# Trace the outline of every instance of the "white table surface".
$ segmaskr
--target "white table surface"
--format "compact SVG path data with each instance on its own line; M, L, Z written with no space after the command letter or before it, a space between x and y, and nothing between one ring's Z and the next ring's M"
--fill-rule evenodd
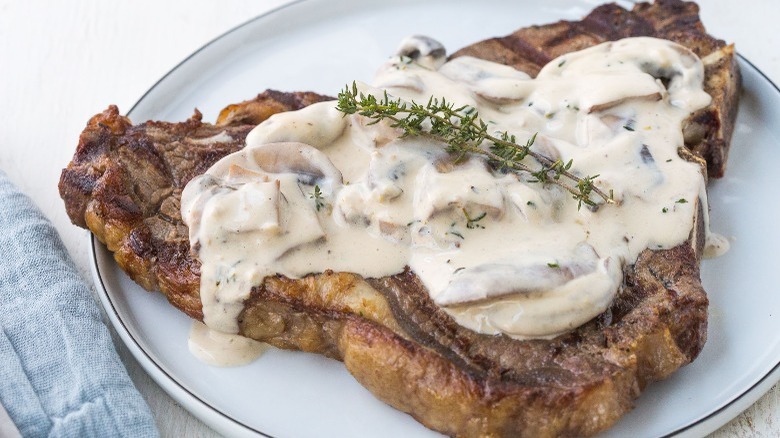
M72 156L81 130L91 116L115 103L123 113L159 78L197 48L236 25L283 4L289 0L233 0L225 2L194 0L179 3L149 0L119 1L86 0L63 2L0 0L0 168L25 192L30 195L57 228L82 275L90 284L87 232L70 224L57 190L60 172ZM703 21L711 33L728 41L736 42L738 50L775 82L780 84L780 33L777 29L780 18L780 0L700 0ZM134 382L152 409L162 437L211 437L218 435L183 409L154 383L117 339L117 348ZM716 437L780 437L780 387L776 386L749 409L711 436Z

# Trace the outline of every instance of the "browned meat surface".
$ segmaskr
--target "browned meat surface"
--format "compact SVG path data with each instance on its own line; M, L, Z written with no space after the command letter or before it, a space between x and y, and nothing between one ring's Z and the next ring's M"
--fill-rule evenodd
M702 58L706 71L705 91L712 96L712 104L692 114L686 122L684 131L686 146L707 161L709 177L721 178L725 171L730 142L734 127L741 80L734 47L707 34L698 16L699 7L694 3L677 0L658 0L653 3L637 3L630 12L614 4L607 4L596 8L580 22L560 21L553 24L523 28L507 36L489 39L466 47L454 53L452 57L468 55L509 65L535 76L544 65L558 56L605 42L628 37L649 36L671 40L688 48Z
M180 211L181 192L190 179L203 173L219 159L243 147L246 136L253 127L274 113L299 109L328 97L309 92L289 93L267 90L254 99L223 109L218 125L202 123L199 111L184 123L148 122L135 126L113 106L92 118L81 135L78 147L72 161L62 172L59 189L73 224L90 229L112 251L117 262L134 280L146 289L163 291L171 303L194 318L201 319L202 313L199 295L199 262L191 258L187 227L182 221ZM224 132L233 140L226 142L218 142L208 139Z
M458 436L582 436L605 430L633 406L633 401L648 382L664 378L696 357L706 340L707 298L699 279L699 259L704 231L698 220L688 242L671 250L643 252L634 266L627 268L623 287L608 311L573 332L550 340L517 341L504 336L485 336L463 328L435 306L414 274L408 271L383 279L364 279L354 274L327 272L296 280L279 276L267 278L251 294L240 317L241 334L284 348L315 352L341 360L357 380L385 402L407 413L430 428ZM74 158L61 175L60 192L73 223L91 230L115 255L116 262L143 288L162 291L171 303L195 319L203 318L199 296L200 263L191 256L187 233L179 211L181 191L188 181L225 155L240 148L249 130L273 113L301 108L326 97L310 93L283 93L268 90L253 100L226 107L215 125L201 122L199 112L184 123L148 122L134 126L113 107L91 119L82 134ZM638 4L631 14L611 6L599 8L581 23L561 23L524 29L504 39L487 40L457 53L474 53L526 69L536 69L552 56L599 42L600 38L634 34L635 29L665 29L670 37L692 32L709 43L700 46L725 50L730 47L703 35L693 5L676 1L662 1L653 6ZM736 88L703 123L710 128L715 121L727 145L736 108ZM732 51L720 58L720 67L707 67L707 83L726 81L736 87ZM709 170L722 165L711 149L693 149L708 159ZM706 129L705 142L715 138ZM695 161L683 148L681 154ZM718 159L725 160L725 147Z

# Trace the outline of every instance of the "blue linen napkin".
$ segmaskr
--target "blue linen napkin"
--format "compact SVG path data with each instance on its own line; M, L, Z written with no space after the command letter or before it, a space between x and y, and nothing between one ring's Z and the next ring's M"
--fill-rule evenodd
M114 348L111 338L89 289L78 273L56 231L31 200L16 189L0 170L0 402L23 437L78 437L99 436L156 437L157 433L149 408L133 385Z

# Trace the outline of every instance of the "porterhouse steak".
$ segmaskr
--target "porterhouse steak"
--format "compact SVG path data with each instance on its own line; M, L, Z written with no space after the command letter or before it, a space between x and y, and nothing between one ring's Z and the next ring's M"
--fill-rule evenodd
M635 264L626 269L623 285L609 310L576 330L551 340L517 341L507 337L482 335L461 327L435 305L414 273L408 270L386 278L366 279L350 273L324 272L296 280L276 275L254 288L239 318L241 334L283 348L315 352L341 360L356 379L378 397L433 429L458 436L558 436L591 435L608 427L629 410L646 383L664 378L696 357L706 340L707 298L699 280L699 261L704 238L703 221L697 220L688 241L674 249L642 252ZM328 98L314 93L283 93L267 90L255 99L225 108L214 125L202 122L199 112L183 123L151 122L134 125L113 106L92 118L82 134L72 162L61 173L60 192L73 223L91 230L113 253L118 264L145 289L162 291L171 303L195 319L202 319L199 291L200 262L191 255L187 231L180 214L180 193L190 179L204 172L218 159L242 147L248 131L273 113L298 109ZM706 90L714 97L711 105L693 115L685 124L686 142L692 153L680 152L691 160L704 159L711 175L722 176L737 105L739 74L732 47L705 34L693 3L671 0L636 5L631 12L614 5L600 6L580 22L562 22L522 29L508 36L484 41L456 52L454 56L469 54L509 64L534 75L545 62L561 54L622 37L645 35L669 38L693 50L706 61Z

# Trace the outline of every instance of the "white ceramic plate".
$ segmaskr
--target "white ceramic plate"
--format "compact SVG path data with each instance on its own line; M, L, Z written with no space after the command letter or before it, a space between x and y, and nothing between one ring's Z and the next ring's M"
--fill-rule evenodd
M723 257L703 262L703 281L711 299L709 339L699 358L664 382L651 385L631 412L603 436L698 436L713 431L753 403L780 378L780 302L775 277L779 266L773 254L780 243L780 233L775 232L775 188L780 186L780 175L772 158L779 143L780 91L752 65L741 59L745 87L727 177L711 184L712 229L730 238L733 249ZM157 83L128 114L135 122L151 119L182 121L198 106L207 121L215 119L220 107L249 98L266 88L285 90L310 90L332 95L354 79L369 81L375 68L388 57L405 35L427 33L453 49L530 24L580 18L593 7L592 2L552 1L456 1L343 1L311 0L290 5L241 25L197 51ZM166 302L163 295L146 293L117 268L109 252L93 239L93 273L103 303L116 330L142 365L171 396L216 430L231 436L405 436L438 436L409 417L383 404L353 380L339 362L311 354L272 350L251 365L235 368L213 368L200 362L188 353L187 338L190 320Z

